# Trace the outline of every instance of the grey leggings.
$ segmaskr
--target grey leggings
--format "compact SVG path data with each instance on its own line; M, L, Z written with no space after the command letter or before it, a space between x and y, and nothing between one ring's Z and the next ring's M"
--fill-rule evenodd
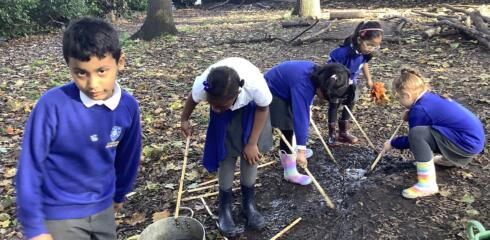
M220 190L226 190L231 189L233 185L235 168L237 157L228 157L221 162L218 169L219 185ZM252 187L255 183L257 175L257 164L251 165L242 157L240 157L240 177L241 185L248 187Z
M432 133L430 126L417 126L410 129L408 136L411 150L413 154L416 161L421 162L426 162L430 161L433 157L433 152L439 153L440 151L436 141Z

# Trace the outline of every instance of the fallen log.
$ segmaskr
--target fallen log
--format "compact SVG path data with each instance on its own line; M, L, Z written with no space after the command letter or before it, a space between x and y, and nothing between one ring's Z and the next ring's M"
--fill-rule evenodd
M298 21L290 21L282 22L281 24L283 28L301 27L308 27L315 23L313 23L307 20L303 19L302 19Z
M443 20L438 22L438 24L442 24L447 25L460 30L477 40L484 46L489 49L490 49L490 36L489 36L474 29L469 28L461 24L452 22L448 20Z
M421 35L423 39L427 39L431 38L440 34L442 30L442 27L438 26L437 27L429 28L425 30L421 33Z
M469 15L473 23L477 30L485 34L490 35L490 31L483 19L482 15L477 11L474 11L469 14Z
M341 19L352 19L363 18L376 17L381 13L375 12L370 12L366 10L357 10L355 11L331 11L327 13L327 19L333 20L334 19L340 20Z

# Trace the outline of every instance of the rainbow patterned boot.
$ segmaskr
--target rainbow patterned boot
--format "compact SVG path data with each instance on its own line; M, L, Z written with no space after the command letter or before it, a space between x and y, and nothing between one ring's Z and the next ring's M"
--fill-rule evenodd
M302 185L306 185L310 184L312 180L309 176L300 174L297 170L296 165L296 160L292 158L289 154L282 150L280 150L279 154L281 162L282 167L283 165L284 171L284 177L287 181L295 183Z
M421 197L432 195L438 192L438 186L436 180L436 176L435 167L433 159L427 162L416 162L418 183L413 186L402 191L403 197L411 199Z

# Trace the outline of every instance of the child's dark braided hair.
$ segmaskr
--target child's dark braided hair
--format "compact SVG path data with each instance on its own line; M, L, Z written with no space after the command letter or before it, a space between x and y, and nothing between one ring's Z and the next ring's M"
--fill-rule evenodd
M244 80L240 79L238 74L234 69L225 66L221 66L211 69L207 77L206 81L204 81L204 88L208 95L210 97L214 99L223 100L229 99L235 97L239 94L239 88L244 86Z
M318 87L325 98L330 102L335 99L341 98L345 94L347 90L349 85L349 81L350 71L343 65L335 63L320 65L316 65L310 77L316 90Z

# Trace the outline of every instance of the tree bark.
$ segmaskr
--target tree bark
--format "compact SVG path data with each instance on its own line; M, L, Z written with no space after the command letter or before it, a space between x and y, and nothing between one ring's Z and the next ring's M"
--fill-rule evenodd
M299 0L299 16L301 17L305 17L318 18L322 15L321 14L320 0Z
M136 33L131 36L131 39L137 39L150 40L156 37L160 36L164 34L170 34L175 35L177 32L174 21L173 22L172 4L171 0L150 0L147 11L147 16L144 23L140 29Z

